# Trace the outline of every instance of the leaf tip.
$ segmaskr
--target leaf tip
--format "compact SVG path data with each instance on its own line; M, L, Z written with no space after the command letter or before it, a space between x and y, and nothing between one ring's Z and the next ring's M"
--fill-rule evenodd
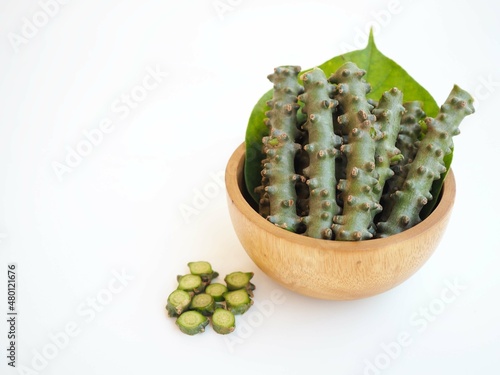
M370 29L370 31L368 41L368 46L366 47L371 46L375 46L374 38L373 25Z

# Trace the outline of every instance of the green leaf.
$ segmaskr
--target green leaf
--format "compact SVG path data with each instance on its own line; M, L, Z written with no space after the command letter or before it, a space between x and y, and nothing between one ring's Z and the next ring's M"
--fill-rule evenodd
M412 78L404 69L391 59L382 54L376 46L371 32L368 43L364 49L354 51L334 57L319 66L325 73L327 77L334 73L340 66L349 61L353 62L366 71L365 79L371 85L372 90L367 96L377 101L383 93L395 86L402 91L404 101L413 101L418 100L423 103L423 108L427 115L433 117L438 113L439 107L428 91ZM257 203L259 198L253 191L261 182L261 161L264 156L261 151L262 137L268 135L268 128L264 125L265 113L269 109L266 102L272 98L272 90L268 90L260 99L255 106L250 116L247 128L245 141L246 145L245 179L248 192Z

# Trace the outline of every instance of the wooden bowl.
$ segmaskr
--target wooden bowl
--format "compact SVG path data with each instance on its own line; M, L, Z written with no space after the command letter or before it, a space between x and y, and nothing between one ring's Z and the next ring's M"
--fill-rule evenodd
M352 242L348 241L334 241L315 239L290 232L275 226L259 215L244 197L247 196L243 175L245 151L245 145L241 144L235 151L228 161L225 178L230 217L236 233L242 245L250 257L260 269L270 277L288 289L312 297L331 300L345 300L358 299L373 296L386 291L400 284L414 274L430 257L438 245L448 223L452 209L456 192L454 175L450 169L445 182L439 203L430 216L417 225L401 233L386 238Z

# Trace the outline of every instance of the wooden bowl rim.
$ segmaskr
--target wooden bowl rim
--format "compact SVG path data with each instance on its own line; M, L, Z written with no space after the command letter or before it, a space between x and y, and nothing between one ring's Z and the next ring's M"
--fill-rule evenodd
M243 195L239 187L238 180L239 176L243 174L245 153L245 143L243 142L232 154L227 164L225 175L226 190L232 202L242 214L258 227L272 235L293 243L308 247L321 248L332 251L341 252L352 252L357 250L365 253L382 249L388 244L402 243L419 237L422 233L427 231L440 222L453 207L456 191L456 184L454 175L451 167L447 175L441 193L440 201L431 214L423 221L411 228L401 233L382 238L359 241L337 241L317 239L287 231L272 224L256 212L247 201Z

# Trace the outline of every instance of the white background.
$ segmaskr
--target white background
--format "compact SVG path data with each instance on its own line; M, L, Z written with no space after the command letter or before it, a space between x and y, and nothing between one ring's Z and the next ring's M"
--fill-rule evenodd
M371 1L307 1L221 0L160 1L148 0L68 1L47 15L38 1L0 1L0 279L5 281L0 288L0 374L132 374L181 372L191 374L289 374L312 373L345 374L492 374L499 370L500 332L498 294L500 285L498 212L500 208L495 177L498 166L498 101L500 93L499 5L490 1ZM266 77L276 65L293 64L311 68L351 48L364 48L368 28L375 23L377 47L400 64L442 104L455 82L476 96L476 113L461 124L462 134L456 137L453 166L458 184L456 202L449 227L437 251L420 271L399 287L370 299L347 302L315 300L287 291L263 274L249 259L233 232L220 177L233 150L243 141L248 117L256 100L271 87ZM182 334L165 313L166 296L176 287L176 274L187 273L187 261L208 259L222 275L238 270L255 272L256 306L237 320L238 330L229 337L218 336L210 329L194 338ZM6 366L7 263L18 264L18 366L23 366L19 372ZM65 164L68 153L81 147L88 152L58 179L53 165ZM86 135L109 118L108 131L92 149L85 148ZM121 99L132 92L147 94L126 114ZM139 89L150 68L161 73L149 90ZM395 342L403 335L406 346L399 350ZM455 299L447 304L441 298L443 291ZM462 286L452 294L447 288L455 282ZM35 31L26 26L26 20L39 23ZM116 273L128 278L119 283ZM74 335L66 340L65 328ZM53 345L57 336L60 348Z

